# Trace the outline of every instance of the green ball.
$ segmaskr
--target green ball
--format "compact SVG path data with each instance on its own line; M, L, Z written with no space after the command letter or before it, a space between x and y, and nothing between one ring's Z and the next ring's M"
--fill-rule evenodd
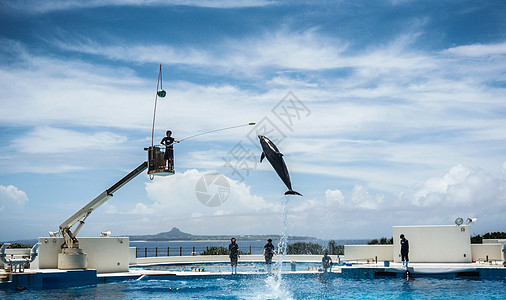
M158 96L162 98L166 96L166 91L164 90L159 90L157 93Z

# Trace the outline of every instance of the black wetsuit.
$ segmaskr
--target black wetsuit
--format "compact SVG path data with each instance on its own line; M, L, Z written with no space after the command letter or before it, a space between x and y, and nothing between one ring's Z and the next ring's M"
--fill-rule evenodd
M171 159L173 156L173 144L175 139L172 137L167 137L167 136L162 139L161 144L166 145L166 150L164 155L164 159L167 160Z
M403 240L402 238L400 242L401 246L401 261L405 261L408 262L409 260L408 256L409 250L409 244L408 240L404 238Z
M327 255L324 255L322 258L322 264L324 272L327 272L327 269L329 269L331 265L331 257Z
M274 254L274 250L275 248L272 242L268 242L264 247L265 253L265 258L266 264L271 264L272 262L272 258Z
M229 255L232 267L233 266L237 266L238 256L239 255L238 244L236 243L233 243L229 244L229 249L230 253Z

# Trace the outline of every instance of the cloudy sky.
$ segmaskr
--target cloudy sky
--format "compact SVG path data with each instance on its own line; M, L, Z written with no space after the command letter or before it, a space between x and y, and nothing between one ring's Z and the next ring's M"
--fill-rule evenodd
M471 233L480 234L492 231L506 231L506 26L505 1L317 1L280 1L258 0L228 1L158 0L65 1L3 0L0 5L0 241L46 236L76 211L148 158L144 148L150 146L157 79L161 63L166 97L157 102L154 144L158 144L168 128L177 140L216 129L257 122L253 125L197 136L175 146L177 175L150 180L145 172L116 192L113 198L89 216L80 236L96 236L102 231L111 230L113 235L159 233L175 227L192 234L277 234L281 232L281 205L286 188L266 161L259 163L260 152L257 134L262 133L277 142L290 171L294 189L305 196L288 198L288 234L338 239L391 237L394 225L453 224L456 217L477 217ZM203 205L201 196L218 196L219 205Z

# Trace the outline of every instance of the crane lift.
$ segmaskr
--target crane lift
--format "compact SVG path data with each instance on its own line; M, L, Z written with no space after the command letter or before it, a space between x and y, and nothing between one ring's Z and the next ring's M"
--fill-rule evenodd
M143 162L137 167L109 188L100 194L62 223L59 227L59 231L63 238L64 242L61 247L61 252L58 256L58 269L86 269L87 261L86 253L79 246L79 241L76 236L84 224L87 217L96 209L113 197L114 193L122 187L147 169L150 176L157 175L165 176L174 174L173 168L165 168L164 161L164 153L160 146L153 146L148 148L144 148L148 151L148 160Z

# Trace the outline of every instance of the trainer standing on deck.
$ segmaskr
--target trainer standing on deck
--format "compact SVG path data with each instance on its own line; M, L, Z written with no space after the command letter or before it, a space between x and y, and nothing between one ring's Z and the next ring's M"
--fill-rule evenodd
M268 241L266 245L264 247L263 255L264 255L267 267L267 272L270 273L271 271L272 258L276 253L274 245L272 243L272 239L268 239Z
M404 267L404 262L407 269L408 266L409 258L408 259L409 247L409 243L407 239L405 238L404 234L402 234L400 235L401 255L401 259Z
M324 255L322 258L322 262L323 272L326 273L329 269L331 273L332 271L332 264L333 264L332 260L330 256L328 256L328 252L326 251L325 250Z
M173 144L174 142L179 143L179 141L174 139L175 138L171 137L172 133L169 129L167 132L166 130L166 136L161 140L160 144L164 145L166 146L166 150L164 155L165 165L166 167L167 165L167 161L169 162L168 166L168 170L173 170L174 168L174 159Z
M229 255L231 263L232 273L233 274L237 274L237 264L239 255L238 244L237 245L236 240L233 236L231 239L231 243L229 245Z

